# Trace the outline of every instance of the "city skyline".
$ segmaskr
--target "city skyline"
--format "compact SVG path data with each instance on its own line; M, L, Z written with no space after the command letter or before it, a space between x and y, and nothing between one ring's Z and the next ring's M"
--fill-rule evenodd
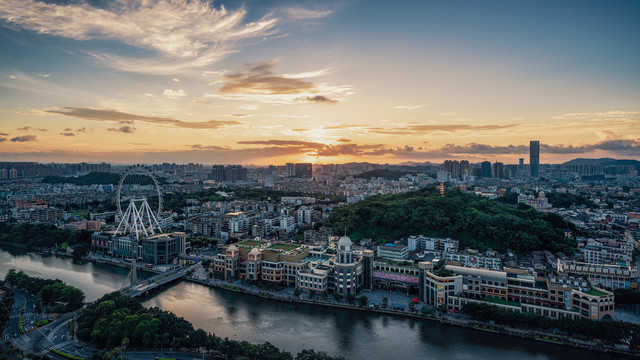
M227 164L343 163L361 160L373 163L440 162L448 159L516 163L520 157L529 160L529 141L540 140L540 164L559 163L579 157L640 159L640 45L640 24L633 18L640 8L638 2L542 4L538 2L447 5L434 2L389 4L376 1L316 2L159 1L59 1L9 0L0 2L0 102L0 161L149 163L192 162Z

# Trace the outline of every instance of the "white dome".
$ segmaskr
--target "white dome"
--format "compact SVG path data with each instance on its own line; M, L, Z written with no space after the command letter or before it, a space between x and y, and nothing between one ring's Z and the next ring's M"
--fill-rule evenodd
M338 245L341 247L350 247L352 244L352 242L350 238L346 236L339 238L339 240Z
M228 250L233 250L231 251L236 250L238 249L235 245L231 244L228 248Z
M249 253L249 255L259 255L260 253L260 252L257 247L256 249L254 246L254 249L253 247Z

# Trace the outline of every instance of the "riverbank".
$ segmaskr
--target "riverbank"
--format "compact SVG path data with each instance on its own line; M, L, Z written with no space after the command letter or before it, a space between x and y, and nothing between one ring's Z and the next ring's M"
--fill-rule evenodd
M426 354L441 359L454 358L509 360L515 358L525 360L578 358L584 360L613 360L621 357L610 354L514 338L504 338L485 331L476 331L460 326L449 326L404 315L370 313L339 307L279 301L264 301L268 294L248 295L235 291L226 291L189 281L177 281L146 298L141 298L145 307L155 307L172 312L192 323L195 327L225 338L254 343L270 343L295 354L306 348L312 348L334 356L343 355L352 360L384 360L398 357L398 349L402 349L403 359L421 359ZM117 266L89 261L72 261L62 256L42 256L34 253L14 254L0 250L0 271L5 274L11 268L24 271L30 275L52 279L60 279L81 289L87 294L87 301L94 301L109 293L119 290L126 282L130 267L123 265ZM383 292L379 296L389 297L389 304L408 304L400 291L391 293ZM376 298L365 291L370 304L381 304L382 297ZM293 287L277 292L294 295ZM140 272L139 279L147 275Z
M523 329L471 320L463 315L457 314L431 315L419 312L413 312L402 310L385 309L354 305L316 298L309 300L290 295L283 295L267 290L258 289L235 282L231 283L217 279L203 279L196 277L183 277L186 281L206 286L282 302L297 303L317 306L338 308L389 315L406 318L411 318L431 321L446 325L465 328L477 331L521 338L527 340L562 346L567 346L579 349L626 356L633 358L640 358L640 353L619 347L607 345L594 341L583 340L551 332Z

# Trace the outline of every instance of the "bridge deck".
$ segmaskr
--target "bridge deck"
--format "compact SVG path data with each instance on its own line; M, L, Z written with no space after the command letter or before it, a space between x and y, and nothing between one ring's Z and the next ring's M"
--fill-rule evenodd
M132 297L136 297L146 293L156 288L174 281L183 277L186 273L191 267L181 269L168 271L154 276L148 279L146 279L140 282L135 286L128 286L122 289L121 290L121 294Z

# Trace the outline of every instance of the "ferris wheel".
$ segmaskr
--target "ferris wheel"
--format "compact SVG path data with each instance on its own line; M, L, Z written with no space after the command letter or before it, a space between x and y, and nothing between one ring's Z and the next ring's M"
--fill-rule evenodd
M148 236L162 231L159 222L160 216L162 212L162 193L157 178L149 168L143 165L137 164L126 169L123 173L117 187L116 196L115 200L118 214L121 220L116 230L115 234L134 234L138 240L140 236ZM123 207L127 208L123 212Z
M162 213L162 195L160 187L156 177L149 167L139 164L131 166L124 171L118 183L116 194L116 204L119 217L123 217L123 203L126 208L128 202L132 199L137 199L148 198L152 203L154 212L157 217Z

